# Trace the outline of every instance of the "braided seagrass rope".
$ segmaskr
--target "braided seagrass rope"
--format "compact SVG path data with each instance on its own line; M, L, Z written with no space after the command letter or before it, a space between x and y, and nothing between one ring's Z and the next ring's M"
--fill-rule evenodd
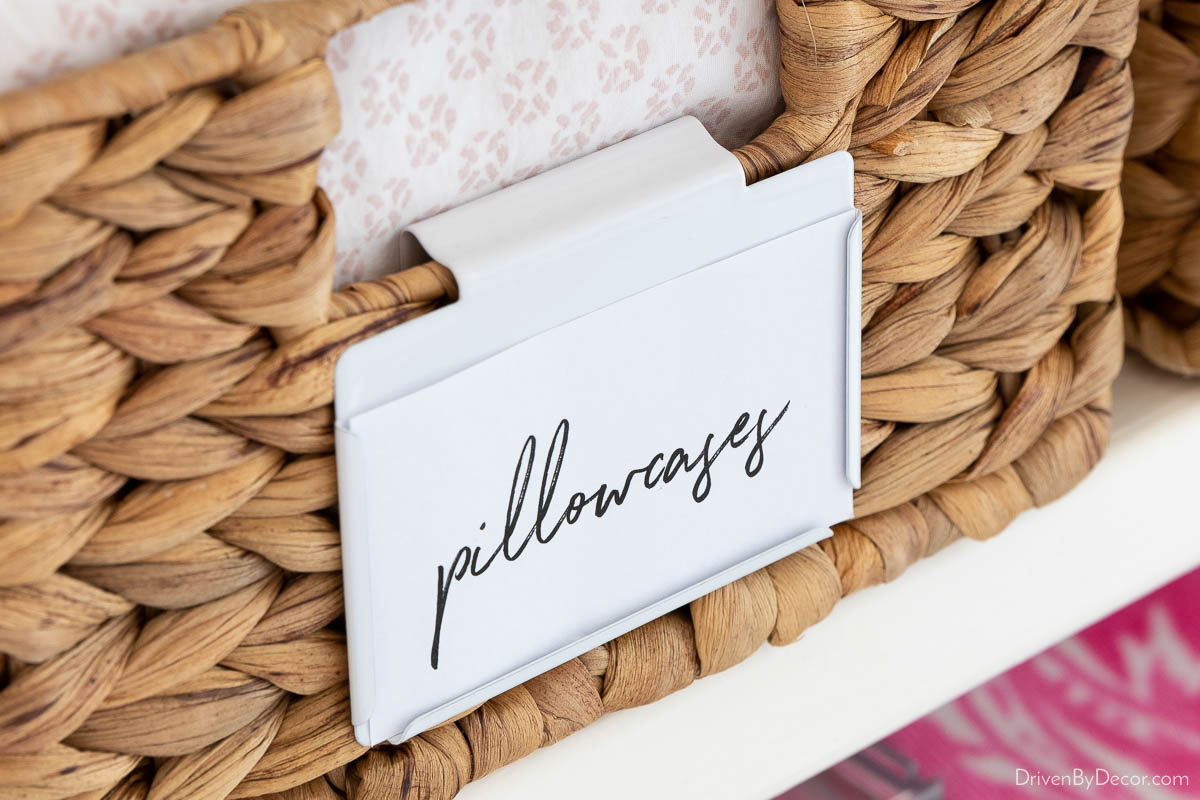
M1126 337L1129 344L1158 366L1186 375L1200 375L1200 5L1188 2L1154 0L1140 4L1138 40L1130 59L1137 98L1122 189L1128 216L1119 256L1118 290L1126 299Z
M314 182L317 157L338 128L338 98L320 55L329 34L393 3L292 0L241 9L195 36L0 99L0 544L0 798L452 798L461 786L573 732L606 712L648 703L744 659L765 641L784 645L827 614L840 596L899 576L910 563L960 537L990 538L1022 510L1056 499L1093 467L1108 442L1110 385L1121 363L1122 315L1115 293L1115 255L1123 218L1118 187L1132 101L1126 59L1132 45L1134 6L1129 0L950 1L779 0L786 113L738 155L751 181L841 147L855 153L857 202L864 212L863 481L853 521L835 527L835 535L543 675L404 745L364 751L349 727L330 405L333 362L347 345L454 299L454 278L436 262L331 293L333 210Z

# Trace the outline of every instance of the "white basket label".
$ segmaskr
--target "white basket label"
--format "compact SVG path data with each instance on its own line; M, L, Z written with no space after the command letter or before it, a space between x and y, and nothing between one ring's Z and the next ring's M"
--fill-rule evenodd
M696 141L696 127L675 123L676 130L643 144L640 138L575 163L573 175L520 185L416 228L415 234L460 279L461 301L354 347L340 360L337 373L338 459L355 734L364 745L410 737L673 608L828 535L827 526L852 516L852 488L857 479L858 212L837 205L816 222L822 203L813 203L809 219L752 208L777 203L789 175L806 194L818 189L848 202L849 158L795 170L746 189L732 156L700 148L693 174L722 176L703 188L680 183L646 210L592 185L625 171L653 183L661 149ZM749 205L742 242L724 230L708 250L690 243L682 260L667 255L683 230L700 239L720 206ZM538 204L564 217L556 233L488 247L483 226L512 233L537 224ZM582 203L589 219L574 226L569 217ZM726 226L736 227L739 214L725 210ZM645 214L669 221L647 227ZM598 276L606 288L587 292ZM488 251L507 265L488 264Z

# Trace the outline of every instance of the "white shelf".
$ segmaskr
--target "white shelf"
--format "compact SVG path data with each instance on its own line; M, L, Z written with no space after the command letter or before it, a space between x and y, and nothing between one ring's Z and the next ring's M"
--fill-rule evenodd
M798 642L782 648L765 647L741 664L649 706L611 714L584 730L464 788L462 800L510 799L535 800L687 797L691 800L766 800L1200 564L1200 528L1195 497L1200 488L1195 458L1200 452L1200 381L1188 382L1159 373L1132 357L1116 386L1113 438L1106 458L1075 491L1047 508L1024 513L1007 531L985 543L963 541L914 566L896 582L851 595Z

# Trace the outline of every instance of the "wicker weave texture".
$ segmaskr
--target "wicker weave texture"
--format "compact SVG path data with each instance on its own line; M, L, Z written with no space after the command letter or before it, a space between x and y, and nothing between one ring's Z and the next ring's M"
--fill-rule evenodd
M1118 288L1126 301L1126 333L1129 344L1158 366L1186 375L1200 375L1200 4L1154 0L1141 4L1138 39L1130 60L1137 97L1122 189L1128 216L1120 250Z
M329 34L392 3L295 0L249 7L186 39L0 99L0 610L0 798L453 797L463 785L583 727L606 712L647 703L742 661L765 641L784 645L827 614L842 595L899 576L911 562L961 537L989 538L1023 510L1058 498L1094 466L1108 442L1110 386L1121 364L1123 332L1115 265L1123 215L1118 183L1133 101L1126 59L1133 45L1135 6L1127 0L779 1L786 113L738 154L751 181L843 147L855 154L857 203L864 212L863 481L853 521L836 527L833 539L776 563L531 681L406 744L364 752L349 727L331 418L333 362L349 344L454 300L453 275L435 262L331 293L334 211L315 185L317 158L338 129L338 98L320 54Z

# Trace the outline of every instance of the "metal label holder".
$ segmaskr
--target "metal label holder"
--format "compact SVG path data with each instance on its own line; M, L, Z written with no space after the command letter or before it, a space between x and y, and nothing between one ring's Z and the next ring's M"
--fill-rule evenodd
M366 506L357 454L364 445L354 431L354 418L459 372L529 338L645 290L803 228L838 218L845 230L846 264L845 475L848 487L859 487L861 215L853 206L853 161L841 151L746 187L740 162L710 138L697 119L686 117L412 226L409 230L431 256L454 271L460 289L458 302L351 347L340 357L335 374L335 422L352 716L356 737L363 745L403 741L598 645L831 534L827 528L804 533L530 663L412 719L398 731L376 722L376 673L373 642L380 624L372 616L370 546L362 532ZM403 358L391 371L362 369L385 355Z

